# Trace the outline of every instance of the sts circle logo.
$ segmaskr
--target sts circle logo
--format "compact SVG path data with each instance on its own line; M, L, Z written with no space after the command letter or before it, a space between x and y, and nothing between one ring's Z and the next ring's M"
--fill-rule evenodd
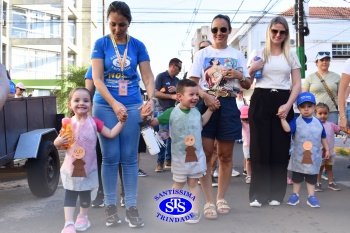
M172 198L167 198L160 202L159 207L159 208L163 213L173 215L182 215L187 213L192 209L192 205L190 201L184 198L176 197Z
M192 202L197 198L189 192L184 190L170 189L172 190L166 190L162 192L158 193L159 194L153 198L160 203L158 204L159 210L156 215L157 218L163 221L170 222L183 222L193 217L193 213L191 213L192 206Z

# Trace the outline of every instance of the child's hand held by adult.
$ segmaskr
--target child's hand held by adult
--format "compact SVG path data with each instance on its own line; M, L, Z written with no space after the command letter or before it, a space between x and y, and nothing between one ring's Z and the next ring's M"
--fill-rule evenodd
M117 117L119 121L124 122L126 121L128 116L127 111L124 105L119 102L116 103L112 105L113 110Z
M282 105L280 106L276 115L280 117L281 118L286 118L288 114L290 107L287 106L287 104Z
M206 106L209 108L213 111L215 111L220 108L220 101L216 98L218 97L213 96L208 94L205 99L204 101Z
M143 120L147 119L147 118L150 114L151 109L150 106L145 103L145 104L142 105L137 109L140 110L140 115Z

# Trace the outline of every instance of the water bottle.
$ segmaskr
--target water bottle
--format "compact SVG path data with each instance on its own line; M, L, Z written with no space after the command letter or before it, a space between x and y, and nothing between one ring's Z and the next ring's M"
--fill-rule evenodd
M154 132L150 125L149 125L148 121L143 121L139 123L141 129L141 133L143 137L149 152L151 155L155 155L159 153L160 151L160 149L157 143Z
M73 132L71 128L71 119L69 118L63 118L62 121L62 128L60 132L61 136L65 135L69 135L70 137L68 144L65 144L63 147L67 149L71 147L74 143Z
M262 78L262 71L261 70L257 70L254 76L254 78L258 79ZM261 59L260 57L255 57L254 60L257 61Z

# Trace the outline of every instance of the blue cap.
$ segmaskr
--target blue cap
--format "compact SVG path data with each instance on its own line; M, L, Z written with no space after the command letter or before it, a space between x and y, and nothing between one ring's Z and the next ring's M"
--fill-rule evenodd
M308 92L303 92L299 94L297 98L297 104L298 106L303 103L306 102L310 102L314 104L316 104L316 100L314 95L312 93Z

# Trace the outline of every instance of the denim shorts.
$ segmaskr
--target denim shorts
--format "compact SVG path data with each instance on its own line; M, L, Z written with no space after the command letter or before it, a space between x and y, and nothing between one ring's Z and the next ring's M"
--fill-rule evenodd
M236 102L236 98L230 97L219 97L220 104L220 108L213 113L210 119L207 124L203 128L202 133L202 137L221 140L237 140L242 138L242 126L240 116L240 112L237 106ZM203 99L200 99L197 105L198 108L202 115L207 109L207 106L205 106Z

